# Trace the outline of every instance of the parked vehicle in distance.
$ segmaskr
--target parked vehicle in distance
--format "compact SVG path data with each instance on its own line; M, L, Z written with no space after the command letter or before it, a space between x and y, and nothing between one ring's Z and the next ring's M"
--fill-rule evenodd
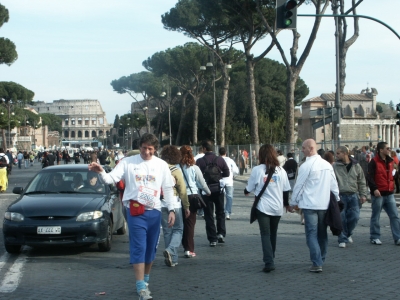
M3 225L4 244L6 251L10 253L18 253L23 245L34 246L32 247L57 245L74 246L97 244L100 251L109 251L111 247L112 237L115 230L119 234L126 234L126 224L123 212L124 207L118 197L118 192L115 186L104 184L98 174L88 171L87 165L73 164L52 166L43 169L29 182L25 189L21 187L14 187L13 193L21 195L6 209Z

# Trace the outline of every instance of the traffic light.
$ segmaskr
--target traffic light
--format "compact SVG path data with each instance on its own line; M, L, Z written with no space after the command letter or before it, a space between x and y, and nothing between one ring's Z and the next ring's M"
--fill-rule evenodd
M296 0L277 0L276 3L277 7L276 8L276 28L279 29L296 29L297 17L297 11L298 1Z
M396 105L396 110L397 112L396 117L398 119L400 119L400 103ZM396 125L400 125L400 121L398 121L397 120Z

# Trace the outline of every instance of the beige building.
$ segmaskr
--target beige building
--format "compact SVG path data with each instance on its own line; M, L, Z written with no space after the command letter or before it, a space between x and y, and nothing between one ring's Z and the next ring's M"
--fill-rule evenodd
M35 102L34 109L39 113L49 113L61 117L62 121L62 132L59 139L79 141L83 143L98 140L106 141L110 139L110 132L113 125L107 123L106 114L103 110L99 101L90 99L76 100L62 100L54 100L53 102L49 103L42 101Z
M341 141L386 141L392 148L399 148L399 129L396 125L396 121L391 118L380 119L376 111L377 95L379 94L375 88L362 90L360 94L344 94L342 98L342 116L340 124ZM321 96L308 99L302 102L302 115L298 122L299 137L303 140L310 138L316 139L317 143L330 142L337 129L336 116L331 114L335 112L335 94L336 93L321 94ZM333 116L334 123L330 122Z

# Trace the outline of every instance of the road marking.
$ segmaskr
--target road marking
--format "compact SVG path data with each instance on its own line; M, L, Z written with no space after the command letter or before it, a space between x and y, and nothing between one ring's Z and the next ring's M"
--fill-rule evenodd
M3 268L10 256L8 253L5 253L4 255L0 257L0 271Z
M22 275L22 270L26 261L26 257L27 258L25 254L20 254L19 256L9 270L5 275L0 287L0 293L9 293L14 292L17 288L21 279Z

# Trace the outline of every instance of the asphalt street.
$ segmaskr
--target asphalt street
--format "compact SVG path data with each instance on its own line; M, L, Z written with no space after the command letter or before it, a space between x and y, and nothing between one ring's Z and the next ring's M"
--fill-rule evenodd
M321 299L396 299L398 295L398 285L400 281L399 260L400 247L394 245L387 215L383 211L381 217L381 238L383 246L372 245L369 240L369 224L371 212L370 203L365 204L362 208L359 222L353 236L354 243L345 248L338 248L337 238L329 234L329 245L327 258L322 273L316 274L308 271L311 264L304 234L304 226L300 225L300 216L295 213L284 213L279 224L277 247L275 260L276 270L270 273L261 272L263 267L261 244L257 222L250 225L249 221L250 209L253 197L244 197L243 191L249 174L236 177L232 217L226 224L227 230L226 243L211 249L206 238L204 220L198 216L195 234L195 250L197 257L188 259L183 256L183 247L180 251L179 264L172 268L165 265L162 253L164 244L162 236L151 275L149 287L155 299ZM2 237L0 241L0 299L137 299L133 270L129 263L128 236L114 236L112 251L100 254L95 247L73 250L52 250L25 248L21 254L10 256L5 253ZM37 164L31 169L14 169L7 192L0 195L0 211L2 216L6 207L15 197L11 192L14 186L24 186L40 168ZM21 265L22 260L23 266L16 288L12 291L2 288L16 278L6 276L9 272Z

